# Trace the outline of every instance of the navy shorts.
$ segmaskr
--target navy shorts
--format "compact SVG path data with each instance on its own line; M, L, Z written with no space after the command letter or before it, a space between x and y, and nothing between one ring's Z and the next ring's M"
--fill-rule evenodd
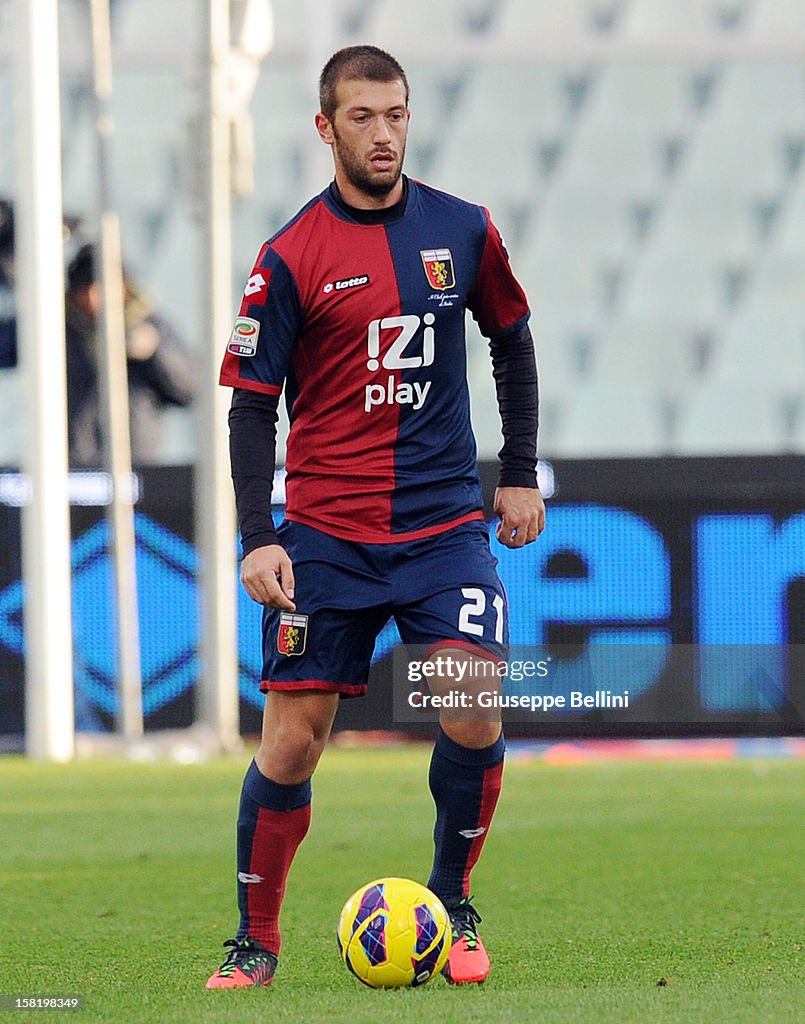
M279 529L279 539L294 563L296 613L265 608L263 618L263 656L262 691L325 690L351 698L365 693L376 637L393 615L404 644L470 648L485 658L505 659L508 641L508 609L505 592L497 573L497 560L490 551L488 527L481 521L472 521L437 535L416 541L384 544L363 544L342 540L302 524L286 521Z

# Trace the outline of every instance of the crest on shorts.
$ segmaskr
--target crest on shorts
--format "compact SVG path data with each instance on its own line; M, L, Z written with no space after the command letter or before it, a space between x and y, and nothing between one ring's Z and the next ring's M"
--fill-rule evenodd
M280 621L277 639L277 649L279 653L288 656L301 655L305 652L308 624L308 615L282 612L280 616Z
M452 256L449 248L440 248L438 249L424 250L420 251L426 276L429 283L433 288L443 291L455 287L455 276Z

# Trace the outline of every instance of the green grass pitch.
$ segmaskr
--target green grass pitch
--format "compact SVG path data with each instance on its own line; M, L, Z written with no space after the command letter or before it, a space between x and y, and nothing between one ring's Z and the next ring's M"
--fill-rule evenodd
M498 816L473 881L493 969L485 986L455 989L439 978L421 990L371 992L351 977L337 956L333 931L343 900L360 884L386 873L428 878L432 809L426 785L428 749L328 749L315 779L313 826L291 872L283 920L285 947L275 982L268 990L205 992L203 983L222 957L221 941L234 932L234 814L246 758L191 766L103 761L58 767L0 758L0 995L85 995L85 1022L231 1022L235 1024L404 1021L617 1024L792 1024L805 1020L802 827L805 761L752 760L714 763L604 762L574 767L510 760ZM65 1012L25 1013L34 1020L65 1020Z

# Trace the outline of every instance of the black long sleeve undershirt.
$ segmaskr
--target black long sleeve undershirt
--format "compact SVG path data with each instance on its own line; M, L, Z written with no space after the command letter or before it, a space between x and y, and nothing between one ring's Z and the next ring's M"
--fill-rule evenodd
M492 338L489 342L498 403L502 425L503 445L498 454L500 465L498 485L537 488L536 463L538 416L538 380L534 344L527 321L515 331Z
M259 547L278 542L271 514L271 498L276 458L276 426L278 418L278 397L235 388L229 415L231 472L234 488L243 555ZM500 463L499 486L536 487L536 440L538 417L537 373L533 342L529 328L526 324L516 330L492 339L490 346L504 441L499 453Z
M230 462L243 555L259 547L279 543L271 514L271 497L276 461L276 426L278 418L278 396L268 395L243 389L234 389L229 416L229 430Z

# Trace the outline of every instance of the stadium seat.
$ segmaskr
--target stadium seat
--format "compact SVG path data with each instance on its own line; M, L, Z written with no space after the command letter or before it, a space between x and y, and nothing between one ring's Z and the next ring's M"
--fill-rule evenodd
M623 318L612 324L596 350L591 369L592 381L601 380L603 386L614 379L622 384L646 389L664 399L676 398L693 383L700 370L701 352L701 338L676 321L656 318L634 319Z
M802 39L805 35L805 6L798 0L757 0L749 9L748 28L754 38L759 42L779 43L795 39Z
M0 67L2 67L5 73L9 73L10 69L6 66L11 61L12 51L13 28L15 13L13 6L10 4L0 4Z
M170 59L170 66L177 72L183 71L200 51L204 37L201 22L203 7L192 0L170 0L169 4L161 0L126 0L119 4L113 15L112 38L115 57L128 63L151 63L157 58Z
M20 390L20 378L19 371L15 369L0 370L0 467L19 467L20 463L23 428L22 417L23 405Z
M713 253L702 255L686 246L689 236L681 233L675 237L669 232L670 237L650 242L639 260L635 262L633 273L624 285L619 313L624 316L637 319L656 318L679 323L693 331L709 329L718 324L725 313L724 274Z
M729 187L719 190L717 182L700 183L690 177L686 177L684 186L671 190L662 206L658 209L651 236L647 256L654 252L674 253L683 261L690 253L694 260L714 266L754 263L758 250L758 225L750 195L746 192L742 194Z
M176 199L180 178L180 158L188 154L186 83L180 72L151 72L147 74L122 71L115 76L113 103L115 130L111 146L115 187L119 203L149 210L167 207ZM136 182L136 188L126 187L129 182Z
M659 151L660 134L656 129L640 132L631 121L622 119L617 123L598 117L591 111L586 114L568 140L560 168L559 186L563 188L577 187L595 190L599 201L613 201L653 195L659 187L662 167Z
M85 94L83 101L77 101L63 132L62 145L62 180L64 209L79 215L95 214L98 202L98 151L94 128L94 120L90 105L89 95ZM130 180L126 177L126 188L133 191Z
M561 403L586 377L595 347L595 339L581 329L575 329L570 325L550 320L537 309L530 324L535 344L540 382L540 396Z
M577 458L661 455L669 450L668 429L660 396L640 382L625 382L600 376L575 389L570 394L563 410L560 429L551 449L551 455Z
M801 270L802 262L802 243L805 230L805 163L801 166L797 180L793 182L781 205L781 216L771 241L771 254L785 253L784 260L792 258L798 274ZM763 263L769 258L765 257Z
M528 295L535 321L548 337L566 337L574 333L588 334L595 332L606 313L605 295L601 284L600 265L596 258L590 258L583 249L575 250L563 249L553 256L548 252L522 252L514 262L517 273Z
M482 202L494 211L515 202L535 202L545 188L539 173L538 141L560 137L568 115L562 92L565 70L558 65L526 66L519 64L496 64L480 67L471 78L458 108L445 121L445 138L437 153L432 178L442 187L475 202ZM477 126L484 126L481 135Z
M430 162L434 159L446 137L450 136L455 125L467 80L466 69L406 61L406 70L411 90L410 101L412 116L409 132L407 156L407 163L411 173L415 175L430 171ZM430 157L424 167L419 159L421 153Z
M583 184L560 181L547 196L522 245L515 254L515 264L529 294L539 323L562 324L567 330L596 335L601 332L603 322L614 312L629 281L629 268L636 255L632 204L625 197L607 189L607 182Z
M681 406L674 441L675 450L682 455L734 455L771 454L785 451L788 447L784 406L778 394L750 379L734 381L712 380L702 381Z
M603 123L625 135L626 128L638 134L660 137L664 134L685 130L689 124L692 106L689 84L690 73L687 65L670 59L659 60L631 59L627 60L609 60L598 68L593 78L593 85L585 113L589 123Z
M198 425L196 419L197 413L189 409L182 409L175 407L166 407L161 412L161 434L159 460L159 465L186 465L194 462L198 454Z
M90 4L77 0L58 0L59 37L60 58L63 72L75 74L76 72L86 75L90 72L92 61L91 24Z
M801 60L775 57L733 60L725 67L722 81L716 95L716 102L724 118L748 127L758 126L772 132L787 130L801 132L805 119L805 68ZM779 10L787 5L784 1L776 0L776 6Z
M471 415L480 459L495 459L502 443L499 415L494 384L491 372L491 360L486 340L482 337L473 324L468 327L468 376L471 392Z
M320 147L324 157L328 155L316 135L314 117L318 105L314 84L308 82L301 71L284 62L266 63L258 80L251 106L254 123L255 163L255 199L262 205L287 207L286 219L307 197L308 177L305 172L306 154L314 146Z
M758 385L772 388L781 396L794 397L805 394L805 313L781 313L762 308L754 311L746 311L731 324L715 354L711 371L712 379L721 382L740 382L749 378Z
M542 47L561 46L578 42L588 36L595 34L601 27L594 19L592 5L586 0L564 0L560 3L536 3L531 0L505 0L492 32L495 40L521 46L525 40L537 40Z
M192 347L198 346L202 326L203 309L199 284L202 269L200 265L200 231L186 203L176 203L165 223L163 234L148 266L139 268L139 279L153 296L157 308L169 318Z
M792 73L790 67L779 68L771 62L748 68L742 64L725 68L711 107L704 113L689 147L682 170L686 178L688 188L708 187L719 188L725 193L741 193L761 197L775 192L783 184L786 170L780 145L787 131L799 131L805 117L805 82ZM755 91L754 100L750 102L748 96Z
M275 51L280 54L291 52L298 54L304 53L310 42L311 27L307 18L301 13L299 0L272 0L272 6L274 17Z
M693 414L693 398L707 385L733 389L747 378L773 393L764 444L791 444L777 414L794 402L805 258L805 67L799 57L773 55L805 36L805 4L788 0L677 0L565 0L549 4L532 0L411 0L353 0L328 7L314 33L297 0L273 0L277 45L261 70L253 102L256 192L234 202L234 280L238 288L261 242L330 178L331 163L313 128L320 40L331 28L337 45L367 39L399 53L412 83L412 114L407 166L409 174L489 207L509 246L515 271L529 294L539 352L543 403L543 439L581 451L587 437L591 450L668 450L668 402L683 396L692 409L678 442L695 451L692 423L705 433L699 444L713 444L706 414ZM187 146L187 72L201 40L201 7L190 0L118 0L113 13L116 129L113 162L126 256L195 340L201 314L185 269L199 254L186 196L185 166L198 162ZM64 202L71 213L93 214L97 196L92 118L86 86L87 10L82 0L61 0ZM637 381L659 399L654 415L643 398L625 400L642 430L608 429L578 407L575 393L628 393ZM9 5L0 3L0 129L10 138L12 102L6 24ZM497 444L496 407L491 390L474 407L488 451ZM13 147L0 148L0 194L14 186ZM470 346L470 372L486 382L489 356L482 340L478 353ZM709 339L715 339L711 365L701 359Z
M725 29L724 21L719 18L718 4L711 0L676 0L672 3L657 2L657 0L634 0L627 7L622 24L623 39L642 44L675 42L685 44L693 40L700 46L722 35Z
M790 452L798 454L805 455L805 399L800 398L796 411L795 420L790 441Z
M805 247L803 240L804 221L789 217L786 226L781 225L779 233L779 244L771 248L758 265L751 286L749 297L753 308L781 314L792 313L801 313L803 289L805 282ZM799 231L799 242L793 245L782 244L784 234L792 235Z
M13 117L13 102L12 83L10 74L0 70L0 137L7 140L12 140L14 136ZM14 145L5 145L0 148L0 196L10 194L14 188L15 182L15 170Z
M578 384L578 375L572 356L572 345L555 343L540 323L532 320L540 381L540 452L551 453L558 426L559 413L566 395ZM474 322L468 321L467 337L468 375L471 391L471 413L477 441L479 457L483 459L496 459L502 443L499 413L494 383L491 372L491 360L487 340L481 336Z
M434 3L430 0L407 0L403 6L396 0L376 0L364 22L363 31L364 38L394 53L421 51L424 41L432 46L437 46L448 52L458 37L469 33L471 6L465 2L451 3Z

